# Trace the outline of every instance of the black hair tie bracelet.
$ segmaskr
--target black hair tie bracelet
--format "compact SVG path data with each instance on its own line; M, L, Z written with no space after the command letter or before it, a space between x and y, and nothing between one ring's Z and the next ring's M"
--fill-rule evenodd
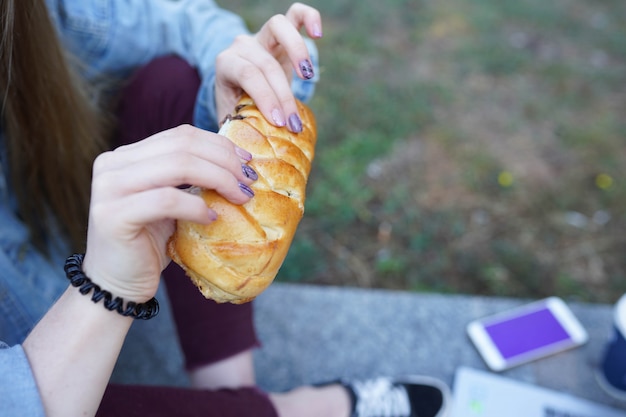
M137 303L132 301L128 301L124 309L124 300L120 296L113 299L113 295L109 291L103 290L86 276L82 269L84 254L75 254L67 257L64 268L67 277L70 281L72 286L79 287L79 292L83 295L88 295L93 289L93 294L91 299L95 304L102 300L105 308L111 311L115 311L124 316L131 317L135 319L147 320L156 316L159 311L159 304L156 298L152 298L144 303Z

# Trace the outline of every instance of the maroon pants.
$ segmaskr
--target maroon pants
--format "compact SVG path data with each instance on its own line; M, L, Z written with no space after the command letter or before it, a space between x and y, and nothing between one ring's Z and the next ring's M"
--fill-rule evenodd
M251 303L241 305L219 304L204 298L178 265L172 262L164 272L164 278L187 370L213 363L258 346L258 341L253 324ZM169 56L157 59L137 71L123 91L118 111L119 127L117 146L134 142L156 133L186 123L191 125L196 96L201 82L196 71L180 58ZM97 416L101 417L116 416L177 416L181 417L244 416L248 415L276 417L276 412L266 394L254 387L248 388L210 391L169 387L117 385L111 384L107 388Z

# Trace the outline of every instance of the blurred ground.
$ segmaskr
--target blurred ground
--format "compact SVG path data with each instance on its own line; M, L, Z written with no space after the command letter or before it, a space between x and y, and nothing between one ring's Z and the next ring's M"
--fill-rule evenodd
M312 105L318 119L318 150L310 181L306 213L279 279L283 281L438 292L527 297L538 297L554 294L585 301L614 302L626 289L626 186L626 25L626 3L616 0L522 0L436 0L350 1L321 0L308 2L322 12L325 36L319 42L322 78ZM285 11L291 2L238 0L221 4L243 16L253 31L272 14Z
M519 306L528 300L513 298L410 293L405 291L392 291L276 283L254 301L255 324L262 346L254 352L258 385L265 390L280 392L305 384L327 382L339 378L358 379L384 375L427 375L439 378L454 388L456 373L460 366L487 371L485 363L467 337L465 327L470 320ZM572 302L570 306L589 333L589 341L583 346L499 373L504 377L572 395L584 399L626 410L626 402L617 400L606 393L595 378L604 350L612 331L612 305ZM183 361L177 339L171 336L175 330L168 304L162 302L162 312L153 320L138 322L131 329L113 376L114 382L151 385L188 386L189 382L182 369Z

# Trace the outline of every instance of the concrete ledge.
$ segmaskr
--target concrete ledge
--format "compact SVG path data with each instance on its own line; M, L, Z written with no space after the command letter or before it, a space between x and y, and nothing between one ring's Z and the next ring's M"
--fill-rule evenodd
M507 309L528 301L521 299L416 293L275 283L255 301L256 324L263 346L255 353L257 377L260 386L271 391L282 391L299 385L333 380L340 377L357 378L385 375L423 374L441 378L452 386L455 370L462 365L485 370L484 363L466 336L465 327L470 320ZM604 404L626 409L626 405L605 394L595 380L594 371L611 333L612 306L607 305L570 302L572 308L589 333L591 339L585 346L506 371L502 375L526 382L557 390ZM182 361L166 307L158 320L138 324L131 337L136 342L125 347L113 377L117 382L178 385L187 385L187 379L181 371Z

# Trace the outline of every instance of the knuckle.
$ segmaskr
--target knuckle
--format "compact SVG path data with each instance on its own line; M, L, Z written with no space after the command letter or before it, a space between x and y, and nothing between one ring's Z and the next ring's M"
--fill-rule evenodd
M274 14L267 22L267 23L270 27L273 30L283 25L288 22L288 21L287 17L283 14Z
M183 140L187 140L196 136L197 134L197 129L191 125L189 124L183 124L178 126L173 129L175 134L175 135L179 136L183 138Z
M246 51L251 43L255 39L250 35L244 34L240 34L235 37L232 42L229 48L225 49L217 55L217 58L220 62L228 60L234 55L240 55Z
M230 47L226 48L219 52L216 56L216 65L221 64L226 64L232 61L232 58L237 55L242 48L241 46L244 42L240 34L233 41Z
M275 24L279 24L284 22L286 20L286 16L284 14L280 14L280 13L272 16L269 20L269 22L271 22Z
M226 49L218 54L216 57L215 63L217 68L227 65L228 62L231 54L230 50Z
M300 2L294 2L289 8L287 12L287 14L297 14L303 12L308 9L308 6Z
M233 45L245 45L249 43L252 38L252 36L245 34L240 34L236 36L233 41Z
M199 130L192 126L187 124L183 124L178 126L173 129L173 135L175 138L175 140L169 140L168 146L172 147L172 152L176 152L185 150L190 148L197 141L200 134Z
M115 189L115 185L119 183L118 176L115 171L101 171L98 175L94 175L92 182L92 189L95 191L105 192Z
M94 161L92 170L94 175L96 175L107 170L110 165L110 162L113 157L113 151L109 151L102 153L96 157Z

